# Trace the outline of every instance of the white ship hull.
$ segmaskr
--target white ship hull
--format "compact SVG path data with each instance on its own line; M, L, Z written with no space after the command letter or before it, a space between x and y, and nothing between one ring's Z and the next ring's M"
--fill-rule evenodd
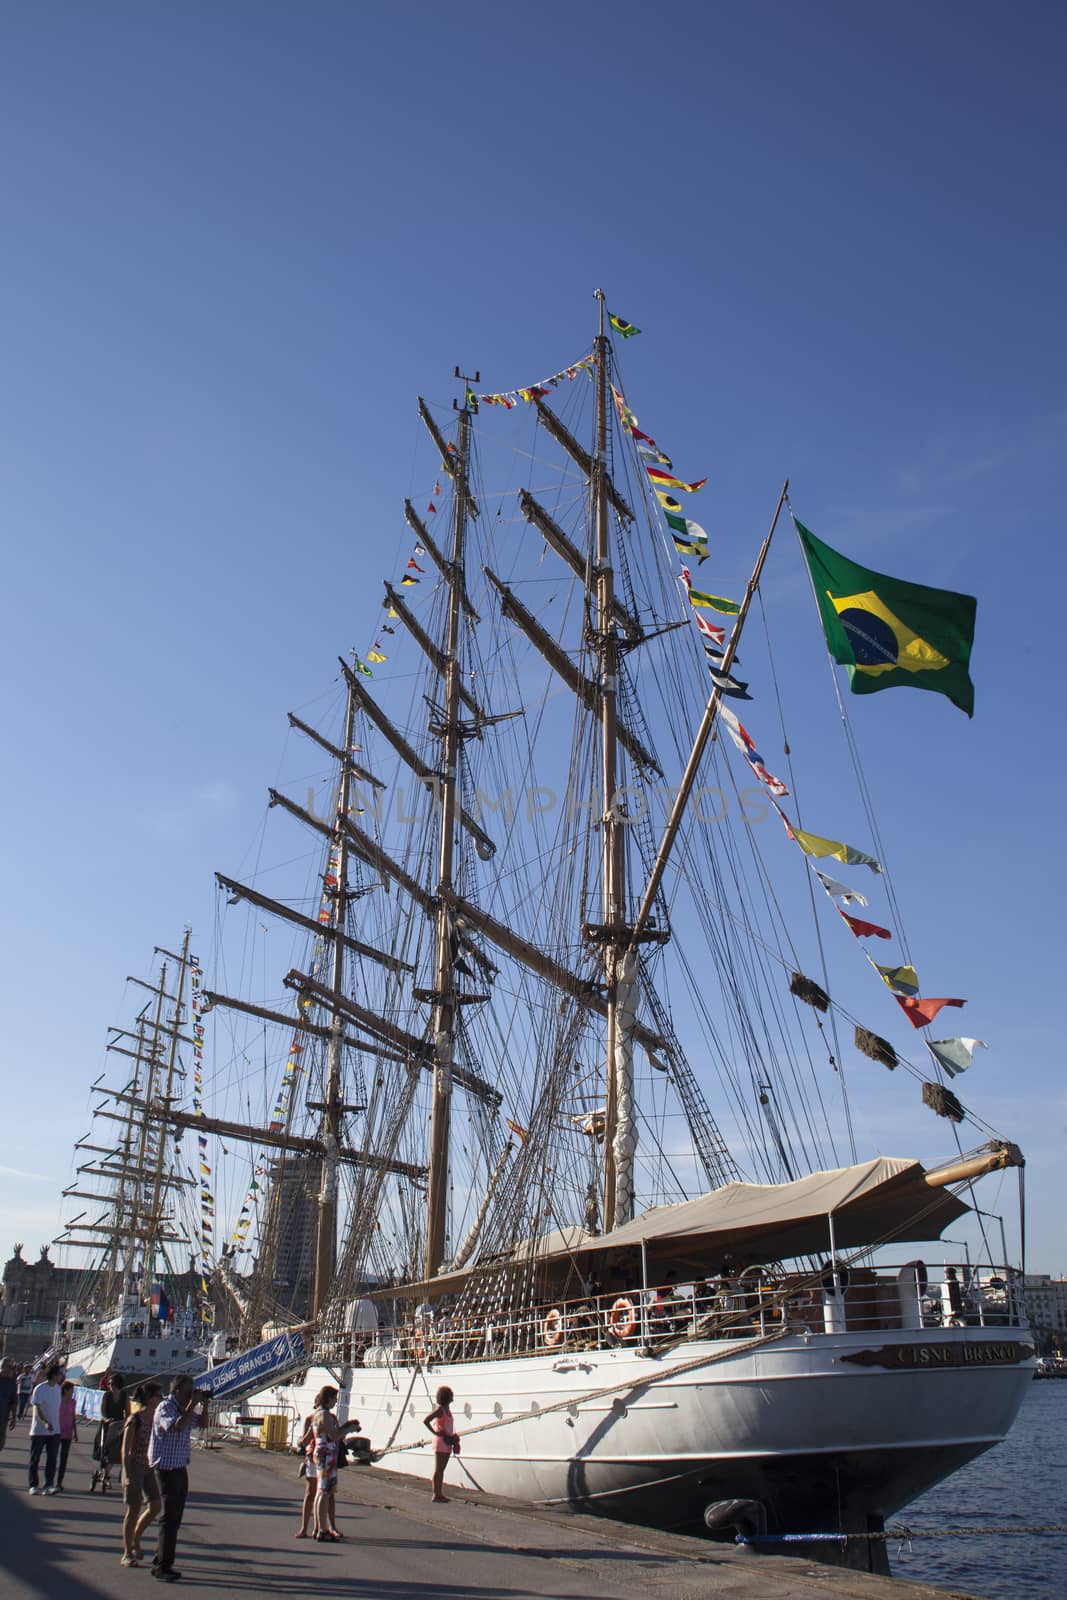
M463 1452L447 1468L452 1482L541 1505L566 1506L676 1528L696 1524L709 1503L738 1497L763 1502L771 1531L869 1531L964 1462L1002 1440L1011 1426L1034 1372L1025 1329L913 1332L844 1333L806 1338L800 1333L747 1352L727 1342L694 1342L656 1359L622 1348L439 1365L312 1368L301 1383L275 1392L293 1407L293 1439L322 1385L340 1386L339 1418L358 1417L385 1467L429 1478L433 1449L423 1421L443 1383L453 1389ZM877 1355L919 1365L863 1365Z
M196 1375L208 1367L208 1350L194 1340L177 1337L153 1338L131 1335L118 1335L103 1338L70 1352L65 1362L68 1377L74 1382L93 1387L108 1373L119 1373L130 1383L154 1379L166 1385L174 1375L185 1372Z

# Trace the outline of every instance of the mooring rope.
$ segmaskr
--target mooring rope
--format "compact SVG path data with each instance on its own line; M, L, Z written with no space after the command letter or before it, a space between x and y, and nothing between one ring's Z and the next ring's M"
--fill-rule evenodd
M403 1402L400 1406L396 1424L387 1444L380 1451L371 1451L371 1461L376 1461L389 1452L403 1421L418 1374L423 1370L420 1364L416 1364L412 1372L411 1381ZM410 1448L410 1446L404 1446L396 1448Z
M646 1378L628 1379L544 1406L535 1406L528 1410L478 1425L464 1431L463 1438L585 1404L593 1400L663 1381L686 1372L709 1366L736 1355L753 1351L781 1341L792 1329L780 1328L769 1334L735 1344L724 1350L701 1356L652 1373ZM407 1397L389 1443L380 1450L371 1452L372 1461L379 1461L386 1455L424 1447L425 1441L421 1438L402 1445L393 1444L408 1402ZM415 1366L412 1382L413 1387L415 1374L423 1370L421 1363Z

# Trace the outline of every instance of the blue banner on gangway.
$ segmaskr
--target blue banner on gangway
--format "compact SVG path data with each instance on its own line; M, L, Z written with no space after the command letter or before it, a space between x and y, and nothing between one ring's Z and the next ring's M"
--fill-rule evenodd
M297 1331L285 1331L264 1342L198 1375L195 1381L197 1390L210 1392L219 1399L238 1392L265 1385L272 1376L306 1361L307 1353L303 1334Z

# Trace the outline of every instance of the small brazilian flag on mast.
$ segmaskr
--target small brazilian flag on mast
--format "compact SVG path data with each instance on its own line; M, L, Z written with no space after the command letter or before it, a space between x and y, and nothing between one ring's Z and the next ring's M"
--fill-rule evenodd
M626 340L640 333L640 329L631 323L609 311L608 316L609 323L613 330Z
M971 596L902 581L861 567L820 541L794 517L794 523L807 561L830 654L835 661L848 667L852 693L871 693L894 686L908 686L942 693L969 716L973 716L974 688L969 673L977 601Z

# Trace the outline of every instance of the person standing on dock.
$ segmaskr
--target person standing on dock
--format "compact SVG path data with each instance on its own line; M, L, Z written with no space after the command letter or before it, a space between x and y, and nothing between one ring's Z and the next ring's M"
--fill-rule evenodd
M435 1457L432 1481L432 1501L446 1504L448 1498L443 1495L443 1481L445 1468L450 1454L459 1453L460 1443L450 1408L454 1399L453 1391L448 1386L441 1386L436 1393L437 1406L424 1420L424 1424L435 1437Z
M17 1382L18 1403L17 1414L17 1420L21 1420L29 1403L33 1387L33 1383L29 1365L24 1365L19 1372Z
M5 1358L0 1365L0 1450L4 1447L9 1428L15 1424L17 1412L17 1380L15 1364L9 1359Z
M176 1544L188 1492L188 1468L190 1457L189 1429L194 1426L206 1426L211 1396L209 1392L197 1393L191 1376L181 1375L173 1379L171 1395L158 1405L153 1419L148 1460L158 1479L163 1507L158 1548L152 1567L154 1577L163 1582L175 1582L182 1575L173 1567Z
M142 1537L148 1526L160 1513L161 1499L156 1473L147 1465L154 1414L163 1397L160 1384L150 1383L138 1386L134 1393L130 1413L124 1426L122 1442L122 1481L126 1510L122 1527L123 1549L122 1566L138 1566L144 1558L141 1543ZM147 1501L147 1507L142 1511L142 1501Z
M314 1412L305 1418L300 1444L300 1451L304 1458L300 1471L304 1481L304 1491L301 1516L301 1524L295 1538L308 1538L312 1527L314 1514L314 1504L317 1492L317 1483L312 1460L315 1434L314 1423Z
M77 1440L77 1403L74 1397L74 1384L66 1380L61 1386L60 1394L59 1419L60 1441L55 1488L57 1492L62 1492L67 1463L72 1443Z
M324 1542L344 1539L336 1527L335 1504L338 1464L344 1434L353 1426L358 1429L358 1423L340 1426L332 1411L338 1400L338 1390L326 1386L317 1395L307 1434L306 1473L309 1481L314 1481L316 1488L314 1503L315 1539Z
M45 1453L45 1494L55 1494L55 1476L60 1444L60 1409L63 1366L55 1363L48 1368L46 1379L33 1389L30 1398L33 1416L30 1428L29 1493L35 1495L40 1492L38 1471L41 1454Z
M124 1377L117 1372L111 1374L101 1400L100 1421L94 1443L94 1457L99 1463L92 1479L91 1491L99 1484L105 1494L110 1487L112 1470L120 1463L122 1434L128 1408Z
M336 1489L338 1468L344 1463L349 1436L360 1432L361 1423L355 1418L340 1426L332 1412L340 1392L328 1387L319 1391L315 1398L313 1411L305 1420L300 1446L305 1458L302 1469L305 1485L300 1528L294 1538L307 1538L314 1520L314 1538L321 1541L342 1541L344 1537L336 1527ZM357 1452L361 1445L369 1452L369 1441L356 1440Z

